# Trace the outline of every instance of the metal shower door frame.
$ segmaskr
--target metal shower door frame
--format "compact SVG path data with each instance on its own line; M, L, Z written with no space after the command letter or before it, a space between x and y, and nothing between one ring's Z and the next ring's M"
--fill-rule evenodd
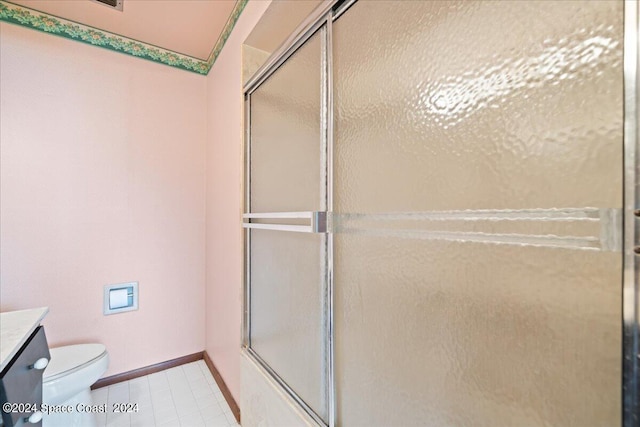
M335 413L333 345L333 235L329 231L333 196L332 187L332 151L333 139L332 106L331 51L332 42L331 35L332 9L338 0L334 0L320 5L271 56L246 84L243 89L244 95L245 120L244 165L245 169L243 221L243 226L246 230L244 242L243 316L242 333L242 347L248 357L256 363L280 386L282 391L297 403L317 425L335 427ZM251 347L251 289L250 285L251 271L250 264L251 228L296 232L326 233L326 258L324 262L326 267L325 302L326 311L323 315L325 322L325 375L327 411L327 422L321 419ZM321 32L321 143L322 150L321 159L321 196L325 201L324 211L314 212L251 213L251 94L274 73L301 47L317 32ZM309 225L277 225L250 223L251 219L309 219Z
M639 39L639 0L626 0L624 4L624 49L623 54L624 70L624 233L623 279L622 299L623 307L623 352L622 371L623 375L622 400L623 404L622 417L624 427L640 427L640 341L639 285L640 261L638 257L640 253L638 221L640 220L640 208L638 204L640 197L638 148L639 144L639 131L638 127L640 77L638 73L640 52Z
M243 252L244 260L242 346L248 356L265 369L281 387L283 391L301 406L318 425L336 426L336 410L334 350L333 299L333 234L331 230L331 214L333 210L333 65L332 44L333 40L332 23L357 0L331 0L321 4L270 57L267 61L244 86L245 129L244 154L244 218L249 220L256 215L251 213L250 199L251 131L251 115L250 110L251 94L317 31L324 27L323 43L321 129L326 149L326 169L324 173L326 202L327 261L326 347L328 422L324 423L251 348L250 313L251 294L250 283L250 227L246 227ZM623 49L624 73L624 170L623 239L622 320L622 420L622 427L640 427L640 289L639 285L640 267L640 187L639 130L640 98L640 41L640 0L624 0L624 45ZM313 222L309 226L313 232Z

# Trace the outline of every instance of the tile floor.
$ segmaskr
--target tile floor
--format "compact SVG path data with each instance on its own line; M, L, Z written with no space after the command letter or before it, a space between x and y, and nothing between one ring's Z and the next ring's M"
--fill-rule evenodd
M238 425L230 409L205 363L201 360L152 374L92 391L92 397L95 405L107 404L107 414L96 414L98 427L170 427L234 427ZM112 408L114 403L123 403L138 404L138 412L122 413L113 413Z

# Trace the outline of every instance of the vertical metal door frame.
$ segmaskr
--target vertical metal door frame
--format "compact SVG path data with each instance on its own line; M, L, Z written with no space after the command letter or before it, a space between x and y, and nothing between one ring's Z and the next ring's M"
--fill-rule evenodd
M244 275L242 283L243 295L242 300L243 304L242 311L242 347L246 349L250 347L251 327L250 316L251 294L250 282L251 274L250 258L251 236L251 230L247 229L242 231L245 233L243 253L244 267L243 271ZM251 95L247 93L244 97L245 129L244 158L245 175L244 178L244 206L241 212L251 212L250 181L251 183L251 151L250 147L251 135L251 111L250 107L251 103L250 99Z
M624 248L623 291L623 358L622 366L623 378L622 396L623 402L623 427L640 427L640 384L639 380L640 350L639 341L640 333L638 276L640 269L637 251L639 239L638 223L640 215L638 203L639 198L638 171L639 162L638 155L638 118L640 97L638 90L640 85L638 73L639 46L638 42L639 32L638 0L626 0L624 6L624 207Z
M326 186L328 219L327 250L327 334L326 338L328 377L328 394L327 398L328 406L328 426L333 427L336 423L335 368L334 361L334 291L334 269L333 250L334 240L334 233L332 232L331 215L334 209L333 198L333 137L334 133L333 120L333 42L332 17L328 16L326 22L325 76L324 83L326 90L325 102L326 120Z

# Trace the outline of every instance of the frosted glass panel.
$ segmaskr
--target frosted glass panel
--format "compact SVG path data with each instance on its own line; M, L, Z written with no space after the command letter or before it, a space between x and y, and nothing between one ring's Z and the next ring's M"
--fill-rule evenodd
M621 378L620 333L620 256L616 253L401 239L342 234L335 240L337 381L339 426L619 426Z
M320 128L321 60L320 37L318 32L251 95L251 164L251 211L258 212L301 211L321 210L321 141Z
M503 209L569 207L620 207L622 194L622 2L618 1L458 1L359 1L334 23L334 45L336 156L336 202L342 211L372 212L465 209Z
M435 426L609 426L621 424L621 293L620 212L622 205L622 1L503 1L499 2L437 1L359 1L333 24L335 124L334 170L335 250L334 256L337 414L339 426Z
M324 283L325 235L251 229L251 346L284 381L319 415L326 419L326 395L324 333Z
M325 310L326 298L326 239L324 235L275 230L252 229L250 243L250 343L253 350L318 416L327 420L326 350ZM325 184L320 173L324 168L322 152L326 150L322 142L320 130L321 86L321 33L316 33L250 95L250 192L251 212L259 213L315 211L323 210L326 205ZM254 224L274 226L308 226L310 219L283 218L251 219Z

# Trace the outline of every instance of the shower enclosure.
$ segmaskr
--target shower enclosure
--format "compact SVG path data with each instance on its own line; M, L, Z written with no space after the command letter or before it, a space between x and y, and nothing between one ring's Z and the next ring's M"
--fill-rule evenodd
M365 1L329 2L319 7L245 86L246 116L245 289L244 350L316 424L334 426L472 425L477 426L640 426L638 383L638 294L636 240L638 5L636 1Z

